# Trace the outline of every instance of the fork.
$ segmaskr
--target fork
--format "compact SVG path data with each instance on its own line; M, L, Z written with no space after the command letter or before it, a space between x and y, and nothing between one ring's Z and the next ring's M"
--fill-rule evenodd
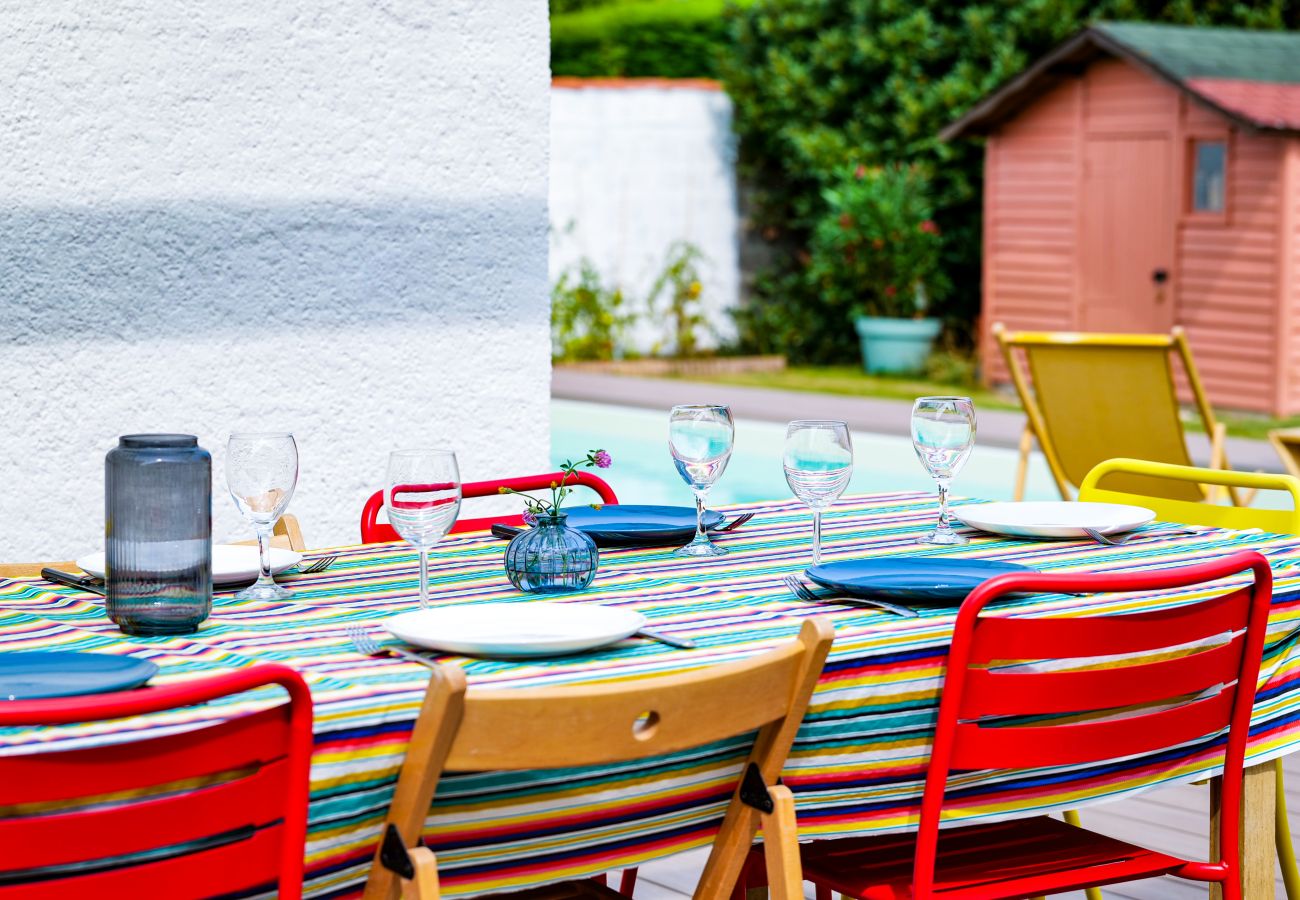
M756 511L749 511L738 516L730 522L718 528L711 530L714 534L731 532L747 522L756 515Z
M1083 531L1094 541L1105 546L1122 546L1136 539L1144 537L1152 537L1188 535L1200 533L1190 529L1160 529L1152 531L1136 531L1116 537L1110 537L1093 528L1082 527Z
M338 555L329 555L318 559L305 566L300 561L298 570L292 574L300 575L313 574L325 571L338 559Z
M386 655L395 656L434 669L438 669L438 663L403 648L380 645L363 627L354 625L346 628L345 633L359 654L372 657Z
M874 609L907 618L919 617L916 611L903 606L884 601L862 598L836 597L824 597L814 592L793 575L788 575L783 579L787 587L796 597L807 602L822 604L837 604Z

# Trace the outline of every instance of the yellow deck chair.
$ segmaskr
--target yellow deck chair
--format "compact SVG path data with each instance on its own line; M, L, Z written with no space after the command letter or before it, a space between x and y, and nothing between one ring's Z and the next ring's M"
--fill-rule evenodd
M1103 461L1084 477L1078 500L1134 504L1156 511L1158 520L1193 525L1202 525L1241 530L1255 528L1278 534L1300 534L1300 479L1292 475L1234 472L1166 464L1123 458ZM1160 495L1146 495L1115 489L1115 482L1127 483L1132 476L1205 486L1213 485L1261 491L1281 491L1290 494L1292 508L1288 510L1235 508L1168 498ZM1286 810L1282 763L1280 759L1275 761L1276 820L1275 824L1276 850L1286 889L1288 900L1300 900L1300 871L1297 867Z
M1180 362L1211 445L1211 468L1227 469L1224 427L1215 420L1197 373L1184 332L1176 327L1171 334L1124 334L1009 332L999 323L992 328L1029 421L1021 441L1014 496L1022 500L1032 439L1037 439L1060 493L1065 500L1095 465L1112 457L1128 457L1191 466L1174 380L1175 356ZM1195 483L1125 474L1117 479L1117 486L1130 492L1190 501L1210 499L1204 487ZM1235 487L1228 490L1234 504L1240 503Z
M1270 442L1277 452L1286 470L1290 475L1300 478L1300 429L1294 428L1269 430L1268 437Z

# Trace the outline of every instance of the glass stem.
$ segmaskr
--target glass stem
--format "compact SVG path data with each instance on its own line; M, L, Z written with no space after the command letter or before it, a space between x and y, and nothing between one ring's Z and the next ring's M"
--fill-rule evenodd
M819 565L821 561L821 513L820 509L812 509L813 523L813 548L812 559L814 565Z
M939 493L939 519L936 531L947 532L951 531L948 507L949 479L940 478L942 479L936 479Z
M697 530L693 542L698 544L710 542L703 524L703 518L705 510L705 491L695 490L695 494L697 518Z
M259 584L274 584L271 569L271 540L274 524L256 524L256 528L259 551L259 560L260 570L258 580Z
M421 608L429 608L429 602L428 548L422 546L418 548L419 562L419 604Z

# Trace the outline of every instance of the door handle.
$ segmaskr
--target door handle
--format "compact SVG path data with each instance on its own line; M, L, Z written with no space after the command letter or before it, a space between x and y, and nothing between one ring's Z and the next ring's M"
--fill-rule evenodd
M1168 279L1168 273L1166 269L1162 268L1156 268L1152 274L1152 280L1157 285L1162 285L1166 283Z

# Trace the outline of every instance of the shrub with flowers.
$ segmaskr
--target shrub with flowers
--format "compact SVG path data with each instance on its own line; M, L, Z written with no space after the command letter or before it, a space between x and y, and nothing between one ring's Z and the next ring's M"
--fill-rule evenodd
M907 318L924 316L929 301L941 298L951 287L941 268L942 239L932 216L928 178L915 166L892 165L878 168L855 167L822 192L827 210L815 227L810 244L807 274L811 286L830 304L855 315Z
M561 466L562 477L557 481L552 481L550 485L551 496L549 500L503 486L498 489L500 494L518 494L524 501L526 508L523 518L527 525L536 525L538 516L549 516L558 514L564 501L573 489L569 481L576 478L579 468L609 468L612 464L612 456L602 449L588 451L585 457L577 461L567 460Z

